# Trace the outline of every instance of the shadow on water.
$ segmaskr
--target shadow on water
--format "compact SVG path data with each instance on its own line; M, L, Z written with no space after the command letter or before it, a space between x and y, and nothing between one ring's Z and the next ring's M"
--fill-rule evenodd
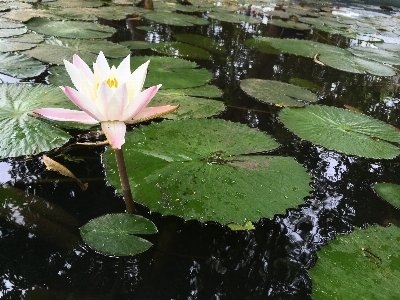
M355 226L364 227L368 224L398 223L399 214L372 192L371 186L376 182L400 183L400 179L392 176L400 172L400 160L376 160L353 157L331 151L301 140L288 131L275 119L280 108L260 103L245 94L239 87L240 80L247 78L273 79L286 82L293 77L308 79L324 88L319 93L320 103L340 107L346 104L357 108L367 114L399 127L399 90L393 89L390 80L363 75L356 75L322 67L305 58L286 55L263 54L244 46L244 41L256 35L324 41L328 38L332 43L347 47L352 40L316 32L311 34L291 29L284 29L270 25L246 25L212 21L211 25L188 28L157 25L150 34L135 28L145 21L132 21L126 29L123 24L112 40L147 40L152 42L173 41L176 33L194 33L210 37L224 46L229 55L196 63L214 73L213 83L224 92L223 100L228 108L219 118L247 124L269 133L282 145L274 154L293 157L307 168L314 180L310 187L310 195L301 207L289 209L283 214L256 222L254 231L234 231L215 223L186 222L176 217L163 217L139 205L139 214L149 218L157 225L159 233L149 238L155 246L149 251L134 257L120 258L103 256L90 249L79 237L79 227L94 217L107 213L125 211L122 197L106 183L101 159L102 147L75 148L58 160L70 169L78 178L89 183L88 191L81 191L76 183L46 169L38 157L33 156L27 159L6 159L0 163L0 180L4 183L2 195L13 195L1 202L0 235L0 295L5 299L122 299L310 299L311 280L306 271L316 263L316 250L337 234L351 232ZM148 55L150 50L141 50L134 54ZM389 97L391 101L381 102Z

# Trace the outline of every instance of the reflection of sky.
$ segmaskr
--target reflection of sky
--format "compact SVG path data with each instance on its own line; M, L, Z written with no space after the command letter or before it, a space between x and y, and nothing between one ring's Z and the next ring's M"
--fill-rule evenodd
M9 164L5 162L0 162L0 184L5 183L12 180L11 174L10 173L11 168L12 170L12 166Z
M332 151L323 150L323 148L318 149L321 151L319 156L321 160L320 164L324 165L325 172L324 173L324 177L332 182L336 182L342 179L343 175L343 174L347 172L347 167L343 162L343 155L340 154Z

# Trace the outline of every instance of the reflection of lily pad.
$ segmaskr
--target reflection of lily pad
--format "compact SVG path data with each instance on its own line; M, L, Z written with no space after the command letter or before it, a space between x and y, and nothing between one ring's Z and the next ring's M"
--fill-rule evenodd
M313 292L312 293L312 299L321 299L325 300L334 299L400 299L400 292L398 288L400 284L400 228L393 226L387 228L376 226L365 229L357 229L352 233L348 235L338 236L337 239L329 242L328 246L324 246L318 253L319 258L315 267L309 271L312 281Z
M70 137L67 133L59 129L39 120L31 115L34 109L46 107L60 107L74 109L74 105L59 88L41 85L19 84L7 84L5 83L0 86L0 128L2 128L0 135L0 158L13 157L46 151L59 147L68 141Z
M197 67L196 63L188 61L183 59L168 57L140 56L131 57L131 70L135 69L148 60L150 61L147 78L146 76L145 87L153 86L162 83L162 88L168 89L173 88L186 88L200 86L204 85L212 79L213 75L205 69L194 69ZM121 60L111 60L110 64L118 66Z
M222 55L226 53L225 49L217 42L214 40L208 37L203 36L194 34L175 34L174 36L177 41L189 44L191 44L200 48L202 48L212 53L214 53L218 55Z
M211 54L205 50L192 45L187 44L178 42L164 42L162 43L153 44L153 48L155 51L169 56L180 57L188 59L194 59L211 60Z
M400 209L400 185L389 183L375 183L374 188L381 197L388 202L397 208Z
M241 82L240 86L244 92L253 97L263 102L275 104L281 106L304 106L304 103L296 100L300 100L308 102L315 102L318 100L315 94L303 88L290 84L277 81L257 79L246 79Z
M284 212L287 208L296 206L303 203L303 198L310 193L310 178L305 169L292 158L260 155L243 155L271 150L279 146L274 140L264 133L244 125L217 119L196 119L192 120L166 121L136 128L127 134L124 152L133 193L134 199L146 205L152 210L163 214L182 216L185 220L194 219L202 221L216 221L224 224L233 223L242 224L247 221L256 221L263 217L271 217L275 214ZM104 155L107 176L110 183L121 191L115 158L112 150L108 149Z
M310 141L315 144L347 154L373 158L380 158L389 159L395 157L400 154L399 148L387 142L400 142L400 133L390 126L380 121L364 115L351 111L332 107L312 105L302 108L285 108L279 114L280 119L288 129L303 139Z
M261 23L261 20L257 18L240 14L236 14L231 12L213 11L215 12L208 13L207 15L209 18L214 19L225 22L234 23L244 23L244 22L252 24L257 24Z
M0 53L0 72L7 75L18 78L28 78L37 76L44 72L47 68L42 63L27 56L20 54Z
M111 36L115 32L114 28L96 23L79 21L53 21L48 19L42 18L33 18L28 21L26 25L30 30L51 36L71 38L91 39L98 38L106 38Z
M90 246L96 250L104 254L116 256L126 256L139 254L149 249L153 245L150 242L134 235L153 234L158 232L153 222L145 218L138 215L129 214L123 213L125 214L109 214L93 219L81 227L80 231L83 240Z
M183 14L179 14L170 12L152 12L144 15L143 17L148 20L163 24L177 26L187 26L204 25L208 25L209 23L207 20L193 16Z
M24 52L24 54L35 58L39 60L56 64L63 64L64 59L71 61L74 54L79 55L85 62L89 64L95 61L100 51L103 51L106 57L116 58L125 57L130 53L129 49L121 45L106 41L94 40L95 41L87 40L69 39L61 38L59 39L48 39L44 43L39 45L35 48Z

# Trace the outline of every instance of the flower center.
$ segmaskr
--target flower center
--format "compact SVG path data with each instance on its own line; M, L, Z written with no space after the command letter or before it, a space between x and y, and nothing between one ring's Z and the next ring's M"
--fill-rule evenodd
M106 82L109 86L111 88L117 88L118 86L118 82L116 78L115 77L113 78L108 78Z

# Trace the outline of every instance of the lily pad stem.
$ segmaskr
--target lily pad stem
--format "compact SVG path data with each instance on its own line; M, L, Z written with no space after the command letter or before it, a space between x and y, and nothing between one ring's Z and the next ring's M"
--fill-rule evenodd
M126 206L126 211L129 213L135 213L136 211L133 200L126 168L125 162L123 154L122 149L114 149L117 163L119 172L120 179L122 187L125 202Z

